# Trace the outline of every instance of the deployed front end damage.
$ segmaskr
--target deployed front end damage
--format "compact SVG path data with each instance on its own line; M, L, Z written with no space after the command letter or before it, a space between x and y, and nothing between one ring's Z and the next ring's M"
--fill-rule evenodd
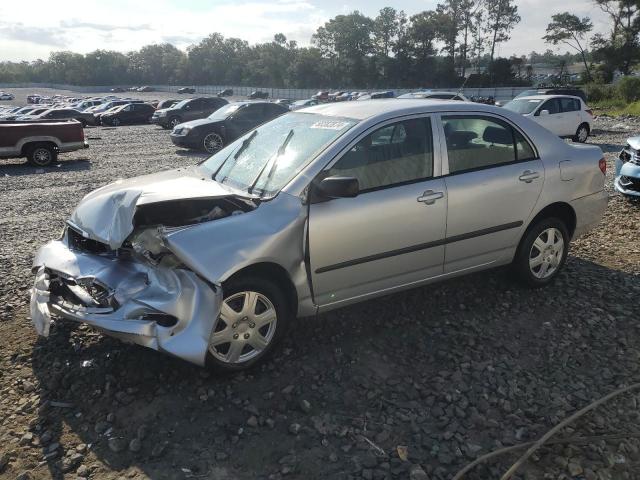
M38 251L34 264L37 269L36 279L31 299L31 316L38 333L47 337L51 314L71 320L86 323L108 334L130 342L166 352L200 365L204 365L210 334L219 313L222 294L220 287L208 283L189 270L161 262L155 265L148 261L137 258L135 253L123 258L113 255L100 255L69 249L69 241L73 231L69 229L62 240L51 242Z
M201 187L195 191L191 184L193 177L180 177L166 186L168 194L163 196L157 180L143 186L120 185L123 190L108 186L85 197L71 217L61 239L47 243L37 252L33 266L36 278L31 297L31 318L39 335L48 336L51 315L90 325L111 336L171 354L199 365L204 365L210 336L218 317L222 300L222 291L218 282L205 279L186 266L166 245L165 236L168 232L192 228L197 224L247 212L256 207L249 202L227 195L190 198L174 198L177 183L192 193L205 193Z

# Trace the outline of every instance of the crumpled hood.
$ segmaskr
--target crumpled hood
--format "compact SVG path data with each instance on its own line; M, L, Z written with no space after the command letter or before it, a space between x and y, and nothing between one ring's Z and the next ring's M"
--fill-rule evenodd
M133 219L137 206L153 203L182 199L231 196L230 192L216 182L201 175L195 167L173 170L117 181L93 191L84 197L74 210L69 221L83 232L84 236L107 244L113 249L117 249L133 231Z
M635 136L637 137L631 137L627 139L627 144L628 142L629 146L635 150L640 150L640 136Z

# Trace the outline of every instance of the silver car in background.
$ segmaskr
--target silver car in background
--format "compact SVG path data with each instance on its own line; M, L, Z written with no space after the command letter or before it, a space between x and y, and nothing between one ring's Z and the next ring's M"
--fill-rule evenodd
M569 144L520 114L491 106L454 101L392 100L327 103L288 113L250 131L197 166L119 181L88 194L75 209L61 238L42 246L34 261L35 282L31 303L31 316L40 335L48 335L51 315L90 325L110 335L168 353L197 364L230 371L246 368L265 358L293 320L394 292L484 269L510 264L521 281L532 288L549 284L565 264L569 242L598 224L608 203L604 187L606 165L599 147Z

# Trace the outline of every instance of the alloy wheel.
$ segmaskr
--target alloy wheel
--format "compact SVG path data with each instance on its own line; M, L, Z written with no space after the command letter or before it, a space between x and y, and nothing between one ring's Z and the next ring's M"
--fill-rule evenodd
M529 256L529 267L533 276L539 279L546 279L553 275L559 267L563 257L564 249L564 239L562 233L556 228L552 227L544 230L538 235L531 248Z
M45 166L50 164L52 160L52 154L48 149L44 148L39 148L34 151L32 158L34 164L41 166Z
M170 122L170 126L172 129L176 127L179 123L180 125L180 120L177 118L173 118Z
M224 145L223 139L218 133L212 133L205 136L203 140L204 149L209 153L214 153L221 149Z
M585 143L588 137L588 131L587 127L583 126L581 126L578 130L577 138L580 143Z
M217 359L228 364L240 364L248 361L259 355L268 347L276 332L277 318L276 310L272 302L263 294L255 291L244 291L234 294L225 299L222 305L220 314L209 342L209 352Z

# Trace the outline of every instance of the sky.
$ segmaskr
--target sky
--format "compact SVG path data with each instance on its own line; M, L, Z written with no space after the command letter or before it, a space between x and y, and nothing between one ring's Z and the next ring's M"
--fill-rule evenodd
M301 45L309 45L311 36L317 28L334 16L357 10L373 18L384 6L392 6L411 15L424 10L434 9L439 0L405 0L401 1L377 0L344 1L336 0L51 0L26 0L16 1L0 0L0 61L13 61L46 59L52 51L63 50L85 53L98 49L130 51L147 44L169 42L183 49L214 32L245 39L251 43L270 41L275 33L284 33L289 40L296 40ZM594 32L607 32L608 26L607 17L589 0L516 0L522 20L512 33L511 40L500 45L498 55L504 56L529 54L532 50L542 52L548 48L564 53L568 48L555 48L544 43L542 39L552 14L567 10L579 16L589 16L594 24Z

